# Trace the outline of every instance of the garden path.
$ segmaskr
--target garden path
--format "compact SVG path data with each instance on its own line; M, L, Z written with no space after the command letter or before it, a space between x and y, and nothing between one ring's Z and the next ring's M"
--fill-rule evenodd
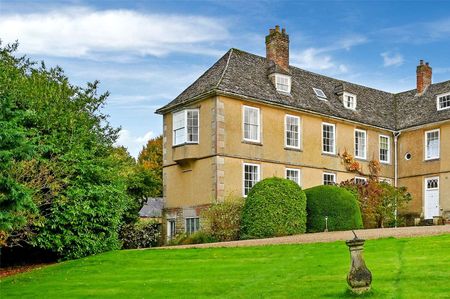
M298 235L261 239L245 240L214 243L210 243L187 245L156 247L152 249L169 249L192 248L228 247L257 246L281 244L290 244L313 243L343 241L354 238L352 231L337 231L335 232L330 232L310 233ZM360 239L374 239L392 237L400 238L405 237L430 236L431 235L450 234L450 225L439 225L437 226L422 226L408 227L388 228L355 230L355 232Z

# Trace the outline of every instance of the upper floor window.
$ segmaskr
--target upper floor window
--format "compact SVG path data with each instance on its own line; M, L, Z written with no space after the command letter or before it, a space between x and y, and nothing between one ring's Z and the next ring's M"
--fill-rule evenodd
M187 110L180 111L173 114L173 145L177 145L187 143L199 143L199 109L185 109Z
M335 185L336 183L336 174L332 173L328 173L327 172L323 173L323 185Z
M366 131L357 129L355 129L355 157L358 158L362 159L366 159L367 153L367 140Z
M287 147L296 148L300 148L300 118L296 116L289 115L285 115L285 146Z
M298 169L286 168L286 172L285 176L287 180L288 179L291 180L295 182L299 185L301 184L300 177L300 170Z
M390 138L389 136L381 135L379 137L379 158L380 162L385 163L390 163Z
M243 111L243 128L244 140L249 141L256 142L260 142L260 109L254 107L244 106Z
M286 92L286 93L290 93L291 89L291 77L289 76L278 74L276 74L275 77L275 83L277 91Z
M322 123L322 152L324 153L331 154L335 154L336 150L335 141L336 141L335 126L334 124L324 123Z
M244 163L243 166L243 196L246 197L251 189L260 179L260 165L256 164Z
M356 108L357 99L356 95L350 93L344 92L343 95L343 103L345 108L355 110Z
M437 96L437 110L441 110L448 109L450 108L450 92L443 94Z
M441 130L437 129L436 130L426 131L425 134L425 160L438 159L439 159L440 155L440 131Z

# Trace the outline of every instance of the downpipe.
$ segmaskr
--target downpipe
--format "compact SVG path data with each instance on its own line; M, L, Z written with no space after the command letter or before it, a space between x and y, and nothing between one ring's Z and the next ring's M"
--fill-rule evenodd
M401 134L401 131L399 131L393 133L394 139L394 187L397 188L398 186L398 139ZM398 210L397 209L397 196L396 194L395 203L395 216L394 214L395 222L395 227L397 227Z

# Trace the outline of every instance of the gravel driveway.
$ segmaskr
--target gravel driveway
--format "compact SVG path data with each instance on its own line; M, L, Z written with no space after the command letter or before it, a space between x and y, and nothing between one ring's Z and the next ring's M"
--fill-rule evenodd
M309 243L342 241L351 239L354 237L352 231L341 231L337 232L328 232L314 233L281 237L262 239L235 241L214 243L187 245L159 247L153 249L169 249L192 248L228 247L255 246L278 244L290 244ZM355 232L360 239L374 239L391 237L395 237L399 238L404 237L427 236L433 235L448 234L450 233L450 225L442 225L438 226L406 227L395 228L369 229L355 230Z

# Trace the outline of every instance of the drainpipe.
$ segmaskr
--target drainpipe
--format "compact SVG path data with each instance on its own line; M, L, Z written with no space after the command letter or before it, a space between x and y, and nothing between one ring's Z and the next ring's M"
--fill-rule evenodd
M401 131L399 131L393 133L394 137L394 185L397 189L398 185L398 139L401 133ZM397 208L397 199L396 197L395 204L395 227L397 227L397 217L398 213Z

